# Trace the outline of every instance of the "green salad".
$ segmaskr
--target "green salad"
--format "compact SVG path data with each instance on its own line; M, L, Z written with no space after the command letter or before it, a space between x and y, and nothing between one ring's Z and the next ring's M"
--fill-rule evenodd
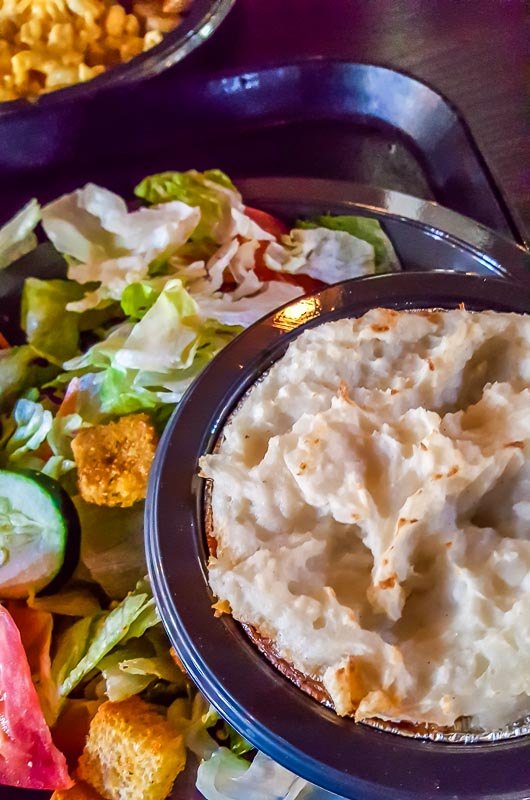
M169 172L145 178L135 189L135 204L91 183L42 207L34 199L0 230L0 269L18 270L16 260L37 246L36 226L66 261L64 279L27 278L22 292L20 317L26 343L14 345L0 334L0 682L7 699L4 747L0 749L0 783L55 791L55 798L130 798L163 800L186 767L197 770L197 787L208 800L237 800L309 797L307 784L258 752L222 719L189 681L167 639L146 576L143 543L143 508L150 466L160 434L186 389L212 358L242 330L277 307L306 292L345 279L399 268L392 246L377 221L367 218L328 215L287 223L246 205L236 187L222 171ZM126 758L119 748L134 749L153 766L149 786L135 792L135 766L116 777L113 761ZM123 712L126 708L152 722L159 755ZM119 730L116 749L100 745Z

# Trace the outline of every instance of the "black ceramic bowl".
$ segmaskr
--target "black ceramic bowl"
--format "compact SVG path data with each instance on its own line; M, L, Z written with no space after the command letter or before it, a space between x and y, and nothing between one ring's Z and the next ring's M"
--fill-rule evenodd
M111 67L99 76L89 81L46 93L33 102L23 99L4 102L0 103L0 117L27 112L35 108L48 108L64 103L74 103L91 96L101 90L133 83L139 80L155 76L180 61L210 36L221 23L236 0L192 0L191 6L184 16L180 25L172 31L166 34L160 44L133 58L129 62Z
M291 303L255 324L223 351L200 376L183 399L168 426L160 444L151 477L146 512L146 550L153 588L167 632L187 670L205 695L226 719L258 748L294 772L324 788L349 798L368 800L450 798L493 800L521 800L530 796L530 736L497 743L453 744L412 739L377 730L335 715L299 690L266 661L231 617L214 618L211 607L213 599L207 580L207 547L204 522L204 482L197 475L198 457L212 450L226 420L246 390L284 353L289 343L305 329L338 318L361 315L374 306L402 309L457 307L462 301L469 310L530 312L530 289L493 278L444 272L418 273L410 272L348 281Z

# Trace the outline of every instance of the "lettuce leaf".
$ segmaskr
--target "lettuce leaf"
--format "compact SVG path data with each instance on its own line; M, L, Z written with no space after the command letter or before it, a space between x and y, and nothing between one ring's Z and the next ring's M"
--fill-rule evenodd
M42 217L44 230L58 251L69 256L87 267L132 254L149 256L149 260L186 242L190 234L196 226L199 218L198 212L180 201L152 209L143 209L129 212L125 202L121 197L99 186L90 183L82 188L61 197L43 208Z
M204 722L205 716L208 712L209 705L207 701L198 691L192 699L188 697L177 698L169 707L167 713L168 722L183 736L186 747L200 759L208 759L218 750L219 746L214 739L208 732Z
M29 344L0 350L0 410L4 410L19 396L27 389L31 387L39 387L54 377L57 373L57 368L40 358L39 353Z
M46 595L35 597L30 597L27 602L29 607L54 614L75 617L91 617L102 610L99 603L89 588L72 586L52 595Z
M239 326L245 328L251 325L259 319L303 294L303 288L285 282L277 281L270 281L265 283L262 290L253 296L236 299L229 293L206 296L194 295L202 315L211 318L226 326Z
M336 216L328 215L323 215L304 220L298 220L293 227L302 229L323 228L346 232L355 237L369 243L374 248L376 272L383 272L392 269L399 269L396 255L389 239L384 232L378 220L366 217L347 215Z
M132 413L139 410L153 411L163 404L175 404L192 381L220 349L232 340L242 330L237 325L226 325L213 319L204 319L195 298L187 292L180 279L172 279L167 282L154 303L137 323L124 322L112 331L105 340L97 343L84 354L65 363L65 369L81 375L79 382L78 410L87 421L97 421L98 416Z
M65 630L58 640L57 647L51 668L51 674L57 686L60 687L65 679L82 659L88 648L92 633L96 627L96 624L101 615L97 614L80 619Z
M191 237L193 242L208 239L220 243L225 239L231 223L231 210L233 206L242 207L241 197L230 179L221 170L213 169L202 173L192 170L185 172L166 172L146 177L134 190L135 195L151 205L170 202L177 200L200 209L200 220Z
M236 757L228 748L221 747L211 758L200 765L197 774L196 786L206 800L246 800L250 797L254 800L295 800L305 794L309 784L284 768L262 753L258 752L250 765L244 759Z
M248 762L232 753L229 749L222 747L215 751L210 758L200 764L197 772L196 785L197 789L206 800L248 800L249 786L245 785L243 795L239 790L240 785L239 781L244 777L249 768ZM253 800L258 800L257 795L254 799L254 790L260 787L251 786ZM277 795L273 798L267 800L277 800L283 795Z
M162 291L162 287L157 287L153 281L143 281L130 284L123 291L120 302L122 308L127 317L134 320L140 320L154 304Z
M27 341L43 356L59 364L75 355L78 349L79 337L79 321L76 314L66 311L67 303L78 300L84 295L84 289L75 282L64 280L41 280L34 278L27 278L24 284L21 309L21 325L26 333Z
M82 533L81 550L81 561L88 571L90 578L102 588L111 599L120 600L133 590L137 583L146 573L143 537L143 519L144 511L143 502L126 509L105 507L87 503L78 495L73 498L79 516ZM138 624L142 618L141 613L131 627L138 629ZM144 613L151 613L150 606L144 606ZM157 624L156 619L150 624Z
M155 602L153 598L146 602L141 612L131 624L127 633L122 640L125 643L134 638L140 638L149 630L160 623L160 616ZM168 643L166 639L166 648Z
M56 479L60 478L75 466L71 446L71 440L83 425L83 421L78 414L53 417L53 413L40 402L24 397L16 401L11 417L4 420L3 427L4 431L0 444L3 449L0 460L12 467L38 470ZM48 448L42 448L45 443Z
M143 373L116 366L110 366L103 375L100 385L100 410L102 414L119 415L133 413L137 411L154 411L162 402L175 402L172 395L162 387L167 375L153 376L152 384L153 389L141 385L140 381Z
M168 282L155 302L139 322L135 324L123 345L115 354L115 362L121 367L162 372L173 369L184 369L191 366L197 347L198 305L184 288L181 280L176 279Z
M103 677L105 693L109 700L119 702L142 692L153 682L153 676L145 673L141 674L130 674L125 670L120 669L120 663L129 660L135 660L145 649L142 642L136 642L126 647L118 647L101 661L99 666Z
M149 595L142 593L132 593L113 609L91 618L82 619L68 630L66 635L71 645L77 645L77 653L83 653L80 658L73 660L71 654L65 651L64 643L60 643L59 648L52 665L52 672L60 676L58 683L60 697L66 697L100 662L127 634L132 624L150 601ZM61 662L61 658L67 662L67 668ZM79 641L76 633L79 625Z
M304 274L329 284L364 275L375 274L374 250L372 245L345 232L316 227L309 229L293 229L289 235L282 237L282 243L273 242L268 245L264 255L265 264L269 269L279 272Z
M96 284L82 298L68 303L67 310L78 312L100 307L119 300L126 286L147 276L151 262L166 259L187 241L199 221L200 211L178 201L173 201L155 208L145 208L130 212L122 198L99 186L88 184L86 186L47 205L42 212L43 228L58 251L70 257L68 277L80 284Z
M168 652L165 657L160 655L147 657L125 658L120 661L119 666L120 670L130 675L151 677L151 679L156 678L172 683L177 683L182 681L182 673L170 657Z
M140 693L156 682L162 681L171 686L174 694L186 689L187 683L185 677L170 657L167 639L159 624L160 631L157 637L157 628L154 628L141 638L135 638L125 644L116 648L100 662L100 667L105 683L105 692L110 700L119 701ZM158 645L161 639L162 646Z
M51 411L45 410L41 403L35 402L21 397L15 404L13 412L13 422L14 428L13 432L4 445L7 461L13 465L26 466L30 467L30 464L24 464L20 463L25 455L38 449L46 439L52 427L53 417Z
M74 459L71 444L72 440L79 431L85 424L81 416L77 412L72 414L58 415L54 417L47 441L54 457L62 459L61 468L61 474L74 467Z
M10 220L0 228L0 271L32 250L36 248L38 242L34 230L40 220L40 207L36 199L32 199Z

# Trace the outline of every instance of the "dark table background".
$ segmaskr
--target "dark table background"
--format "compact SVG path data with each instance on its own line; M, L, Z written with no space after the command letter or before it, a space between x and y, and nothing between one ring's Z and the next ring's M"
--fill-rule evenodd
M180 65L134 90L139 102L155 81L159 87L167 85L169 98L172 85L189 75L276 65L316 56L387 65L403 70L424 81L447 97L463 114L497 181L523 219L527 234L530 230L530 142L528 126L528 85L530 74L528 66L528 17L524 0L237 0L235 7L212 39ZM0 800L31 800L44 795L0 787ZM187 800L193 791L175 792L176 800Z

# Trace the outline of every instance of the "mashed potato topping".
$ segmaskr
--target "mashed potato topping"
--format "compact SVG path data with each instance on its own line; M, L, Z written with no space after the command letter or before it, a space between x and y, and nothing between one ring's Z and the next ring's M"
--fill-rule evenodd
M398 312L378 308L359 318L324 324L302 334L233 415L218 453L202 458L202 471L213 480L212 509L217 551L210 563L210 583L218 598L229 603L235 618L250 624L273 641L279 655L303 673L322 682L339 714L449 725L463 715L484 728L499 727L530 713L530 319L522 315L466 311Z

